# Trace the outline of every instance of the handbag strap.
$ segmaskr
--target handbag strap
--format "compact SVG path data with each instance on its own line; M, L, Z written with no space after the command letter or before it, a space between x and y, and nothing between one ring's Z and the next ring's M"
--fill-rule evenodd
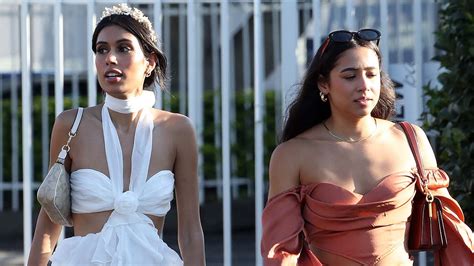
M65 145L62 146L61 151L59 154L56 162L64 165L64 161L67 155L70 150L70 148L69 144L73 137L77 136L77 130L81 121L83 113L83 108L79 107L73 124L68 134L68 139Z
M79 107L76 115L75 120L72 127L70 131L70 135L71 134L75 135L80 124L83 113L83 108L81 107Z
M399 122L399 124L402 128L407 138L410 148L415 159L416 164L418 173L417 183L417 187L420 191L424 193L425 192L424 188L428 181L425 176L424 173L424 169L418 147L418 144L415 131L412 125L405 121L401 121L403 122Z

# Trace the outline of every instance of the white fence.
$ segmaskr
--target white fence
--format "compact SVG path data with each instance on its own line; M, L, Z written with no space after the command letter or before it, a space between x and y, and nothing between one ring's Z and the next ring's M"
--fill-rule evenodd
M196 0L144 0L128 2L141 8L152 20L162 43L162 47L169 59L173 78L169 85L171 93L158 93L157 107L173 111L173 101L178 98L175 110L188 115L194 123L200 147L209 144L221 152L214 166L215 176L211 177L204 172L204 151L200 155L200 189L201 203L206 201L206 191L215 187L218 200L222 198L224 229L224 265L232 265L231 200L239 197L239 186L245 186L249 195L255 197L255 265L262 265L259 250L261 231L260 219L265 199L265 170L267 166L264 157L265 110L265 92L276 91L275 111L269 115L275 117L274 135L280 131L282 114L305 67L323 37L332 30L343 28L354 29L372 27L382 31L381 49L384 55L384 68L397 77L402 84L409 83L401 92L414 95L411 102L399 101L400 116L414 122L424 107L421 88L436 71L429 62L435 52L433 32L437 22L437 6L433 0L308 0L256 1ZM97 92L93 54L89 46L96 19L103 7L120 1L100 0L0 0L0 32L5 41L0 44L0 111L0 210L24 211L24 253L26 258L31 243L32 225L33 195L48 166L49 135L52 121L47 113L51 108L49 97L54 96L54 111L56 115L64 109L84 105L92 106L101 101L101 94ZM236 93L243 91L253 95L253 99L245 100L246 112L253 112L253 170L250 176L239 176L236 156L232 148L239 144L239 137L236 132ZM209 122L204 119L205 108L211 108L213 115L213 139L205 141L204 130ZM212 90L213 106L204 106L205 94ZM421 257L420 264L425 263L425 258Z

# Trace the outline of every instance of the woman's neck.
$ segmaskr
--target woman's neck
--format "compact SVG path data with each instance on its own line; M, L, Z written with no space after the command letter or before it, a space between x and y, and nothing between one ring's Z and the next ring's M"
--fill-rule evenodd
M323 122L323 125L331 136L336 139L341 141L352 142L357 142L369 138L376 133L377 129L377 120L371 116L367 116L359 119L350 119L338 118L331 116L327 120Z
M108 108L111 119L118 132L128 132L134 129L138 120L140 112L141 111L146 108L152 108L155 102L155 96L153 92L149 91L143 91L138 95L134 96L124 99L120 99L110 95L111 94L106 94L104 104L104 106Z

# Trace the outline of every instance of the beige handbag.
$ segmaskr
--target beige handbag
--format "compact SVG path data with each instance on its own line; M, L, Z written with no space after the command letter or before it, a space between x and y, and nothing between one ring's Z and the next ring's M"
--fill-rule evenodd
M71 213L70 184L69 175L66 170L64 164L65 159L70 149L69 144L72 138L76 136L77 129L81 120L83 112L83 108L79 108L73 125L69 133L69 137L66 144L62 148L61 152L60 152L56 161L50 169L39 188L37 194L37 198L53 223L71 227L73 224Z

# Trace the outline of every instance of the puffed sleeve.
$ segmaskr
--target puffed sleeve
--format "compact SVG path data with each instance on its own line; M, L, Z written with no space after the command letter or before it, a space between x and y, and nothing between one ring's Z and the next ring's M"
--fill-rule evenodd
M447 238L447 247L436 254L435 259L435 265L474 265L474 236L471 229L464 223L464 215L459 205L449 194L447 188L442 188L434 191L433 193L441 200L443 207L443 217Z
M281 193L270 199L263 211L262 219L263 229L263 234L261 244L261 250L265 266L282 265L293 265L304 266L323 265L315 256L308 247L304 239L303 226L304 228L304 220L301 213L303 196L300 192L300 187L298 187Z

